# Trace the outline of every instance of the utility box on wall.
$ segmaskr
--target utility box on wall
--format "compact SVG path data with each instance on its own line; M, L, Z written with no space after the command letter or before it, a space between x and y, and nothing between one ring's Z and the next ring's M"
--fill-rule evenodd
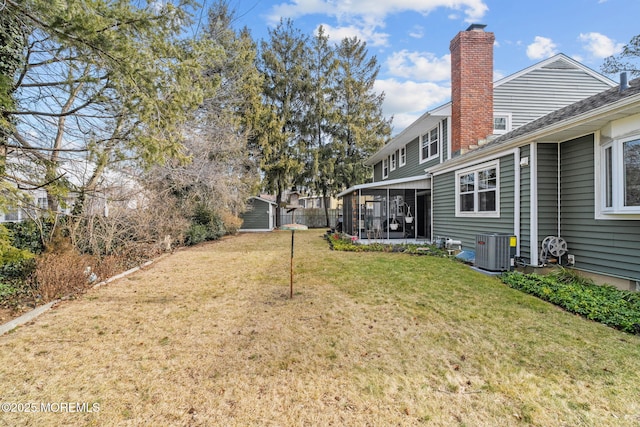
M517 241L516 236L505 234L492 233L488 234L482 234L476 235L476 243L475 266L481 269L491 271L511 271L515 265L514 258L515 260Z

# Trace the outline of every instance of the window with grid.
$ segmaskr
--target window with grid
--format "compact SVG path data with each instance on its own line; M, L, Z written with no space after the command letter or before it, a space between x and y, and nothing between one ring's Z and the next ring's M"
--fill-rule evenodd
M400 148L399 153L399 165L400 167L406 165L406 146L404 146Z
M597 211L612 216L623 214L640 214L640 136L613 141L603 146L600 151L600 163L602 163L599 187L601 195Z
M499 190L498 163L496 161L473 168L460 171L456 173L456 215L461 216L499 216Z
M439 149L439 127L437 126L421 136L421 142L420 161L423 162L438 155Z

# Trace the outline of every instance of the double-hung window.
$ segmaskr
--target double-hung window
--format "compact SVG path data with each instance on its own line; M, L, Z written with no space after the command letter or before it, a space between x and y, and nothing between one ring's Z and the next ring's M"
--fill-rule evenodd
M388 177L389 171L389 158L387 157L382 160L382 178L384 179Z
M626 139L615 140L601 146L600 151L600 178L599 191L600 195L596 209L601 217L615 219L631 215L635 220L640 214L640 134Z
M440 134L439 129L439 125L435 127L421 136L420 162L423 162L432 158L438 155L439 149L439 138Z
M393 152L390 156L390 170L393 171L395 170L397 165L397 161L396 152Z
M495 161L456 172L456 216L474 216L499 217L499 161Z
M399 150L399 166L401 167L405 165L406 165L406 146L402 146Z

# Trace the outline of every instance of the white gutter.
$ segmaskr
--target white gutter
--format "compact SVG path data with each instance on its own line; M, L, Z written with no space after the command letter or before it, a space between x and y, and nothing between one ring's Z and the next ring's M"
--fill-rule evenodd
M521 179L520 152L521 152L520 148L516 148L514 154L514 168L515 166L514 177L514 234L517 240L516 243L516 256L520 256L520 238L521 232L520 227L521 205L520 207L521 199L521 192L520 185Z
M425 175L408 177L389 180L378 181L369 183L355 185L343 191L335 196L339 198L349 194L357 190L376 188L380 188L383 189L400 184L405 184L413 182L417 182L427 180L429 179L430 175L426 174ZM417 186L416 185L416 189L429 189L429 187Z

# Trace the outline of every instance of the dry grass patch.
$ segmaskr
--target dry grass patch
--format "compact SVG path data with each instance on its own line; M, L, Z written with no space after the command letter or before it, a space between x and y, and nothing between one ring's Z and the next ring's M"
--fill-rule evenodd
M400 254L330 252L317 231L296 232L295 297L288 300L290 233L247 234L177 252L146 270L65 303L28 325L0 338L0 399L4 402L98 402L101 410L95 413L2 414L0 422L9 425L390 425L557 425L630 426L639 424L640 339L566 313L449 260Z

